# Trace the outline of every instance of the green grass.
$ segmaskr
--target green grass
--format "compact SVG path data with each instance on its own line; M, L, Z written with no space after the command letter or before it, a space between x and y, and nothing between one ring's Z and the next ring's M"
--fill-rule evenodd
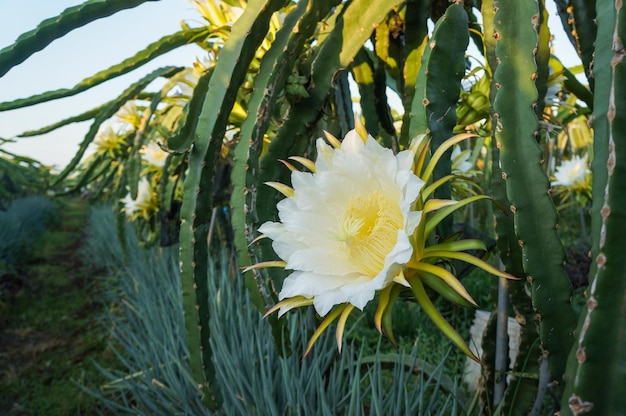
M22 287L5 303L0 336L0 414L15 415L56 415L95 414L98 408L98 402L79 387L79 383L98 383L101 377L93 361L103 364L113 362L113 356L107 348L107 335L99 321L105 307L100 301L102 280L96 275L88 274L83 268L77 254L88 210L86 203L77 199L58 201L57 219L53 227L35 241L26 263L17 266Z
M446 340L442 351L429 351L412 345L413 339L400 351L378 349L379 333L361 333L364 344L347 334L347 338L356 341L346 343L342 353L338 355L332 331L325 332L307 359L301 359L313 328L318 324L311 309L287 315L287 334L292 354L284 356L278 353L269 324L252 304L239 274L231 275L232 268L211 270L209 280L210 342L223 402L219 414L229 415L266 414L332 415L339 414L361 415L370 414L462 414L463 393L454 379L443 374L451 344ZM83 248L91 264L111 270L111 280L107 288L113 307L108 314L108 326L112 328L120 363L119 371L103 372L108 380L107 396L100 396L103 404L115 414L153 415L158 414L209 414L199 401L188 363L180 358L188 356L180 295L180 283L175 249L141 248L131 227L126 228L126 249L122 250L115 225L115 213L103 206L92 210L87 230L88 238ZM416 318L412 315L398 318L398 322L412 330ZM356 325L350 325L347 333L357 333L366 320L361 318ZM429 362L417 359L418 350ZM218 264L227 264L229 260L223 259Z

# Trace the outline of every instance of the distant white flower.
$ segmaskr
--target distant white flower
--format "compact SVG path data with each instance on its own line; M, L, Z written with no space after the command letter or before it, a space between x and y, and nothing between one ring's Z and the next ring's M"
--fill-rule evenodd
M126 127L131 126L132 130L137 129L141 125L142 119L142 114L133 101L129 101L120 108L116 114L116 117L119 123L128 125Z
M124 137L116 132L110 124L104 124L101 128L92 144L96 147L95 153L100 154L105 154L111 158L115 158L123 149L126 145Z
M266 222L258 230L273 240L273 247L278 256L286 262L285 269L294 270L284 281L279 299L301 296L312 300L318 314L325 316L334 305L348 302L361 309L374 297L375 292L387 286L411 258L414 250L409 240L421 218L421 211L410 211L423 185L423 181L412 172L414 154L407 150L396 155L390 150L382 147L369 135L365 141L353 130L348 133L339 148L332 148L319 138L317 142L317 159L313 173L294 171L291 176L293 192L286 186L288 196L277 204L280 222Z
M547 81L547 88L544 100L547 105L557 105L559 101L559 94L562 90L562 82L567 81L567 77L563 75L555 75L554 68L551 64L548 68L549 68L549 75Z
M569 160L563 161L554 173L555 180L551 182L551 186L561 186L575 190L583 189L588 186L591 172L587 164L587 155L583 157L575 156Z
M184 76L182 76L177 84L179 91L176 92L181 95L187 97L192 97L194 89L198 82L198 80L201 74L199 71L194 68L191 68L184 73ZM180 103L184 105L185 101L183 101Z
M472 169L472 164L469 160L472 151L468 150L461 151L460 146L456 145L453 149L451 156L452 166L452 171L456 173L465 174Z
M151 187L150 183L144 176L138 183L138 189L137 198L134 200L129 192L122 200L123 206L122 211L129 217L134 218L138 216L142 216L148 218L151 211L155 210L157 206Z
M154 167L161 168L165 165L165 161L168 155L168 153L163 150L154 142L150 142L149 144L143 146L140 152L143 156L143 160Z

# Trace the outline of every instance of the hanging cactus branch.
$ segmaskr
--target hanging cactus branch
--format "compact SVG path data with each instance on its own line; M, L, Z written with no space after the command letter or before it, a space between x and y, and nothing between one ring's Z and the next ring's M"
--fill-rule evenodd
M109 16L119 11L136 7L147 1L156 1L154 0L91 0L82 4L68 8L59 15L45 20L34 29L21 35L14 44L0 50L0 77L7 73L11 68L23 62L34 53L45 48L50 43L75 29L98 19Z

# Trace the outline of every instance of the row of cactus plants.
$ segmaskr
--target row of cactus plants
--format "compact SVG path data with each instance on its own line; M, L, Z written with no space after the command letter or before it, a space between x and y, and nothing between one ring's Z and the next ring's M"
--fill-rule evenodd
M560 411L578 414L620 408L619 391L610 388L609 376L625 378L619 363L622 344L618 335L612 343L614 353L597 356L604 335L623 331L622 319L607 320L604 315L620 317L619 259L610 251L619 247L619 202L614 202L619 192L620 83L622 68L621 3L588 1L556 1L562 22L580 54L589 86L584 85L550 53L548 18L543 0L462 2L416 1L311 0L307 1L252 0L247 1L196 2L208 25L184 30L164 38L124 62L87 79L72 88L0 104L3 111L72 95L133 69L171 49L193 41L207 51L208 61L188 68L160 68L131 86L118 98L98 108L27 135L36 135L75 121L94 119L75 159L57 177L54 185L75 190L90 186L94 195L124 202L126 213L143 223L146 242L154 242L167 226L180 227L181 279L191 367L209 408L218 410L221 400L212 353L207 273L217 217L227 219L217 228L232 229L240 268L275 260L269 239L257 239L259 226L276 218L277 192L265 183L289 185L293 161L314 169L315 140L327 131L341 139L355 126L353 95L360 94L359 108L367 131L396 153L409 148L413 137L428 134L432 157L453 134L466 131L478 134L470 142L471 161L480 161L484 175L479 179L497 205L493 210L497 251L508 273L522 279L509 282L511 304L522 327L521 359L514 370L517 380L508 387L502 406L517 414L528 414L539 394L539 360L547 359L554 393L563 397ZM557 204L572 198L583 205L592 199L592 267L589 299L576 330L576 314L571 304L572 288L564 268L564 252L558 231L559 213L550 194L551 185L559 194ZM116 1L91 1L63 12L56 23L49 19L0 52L6 71L69 30L122 8ZM263 313L275 305L286 274L282 269L252 266L246 274L246 284L253 301ZM483 192L453 172L452 148L447 150L432 173L436 200L462 199L459 190L472 194ZM565 171L581 161L587 144L566 149L554 130L574 140L568 126L579 123L588 137L584 122L593 108L593 150L584 156L593 159L593 188L590 192L589 172L583 165L581 177L566 178ZM135 103L133 121L114 133L117 144L107 148L102 125L128 103ZM449 238L453 233L452 216L438 219L430 246ZM285 321L268 317L278 347L288 350ZM144 156L155 142L168 152L162 165L152 169ZM470 39L482 54L479 67L471 66L466 47ZM493 374L493 342L484 341L486 375ZM169 80L159 93L146 92L145 87L158 76ZM85 163L78 162L94 139L103 146ZM569 157L555 173L553 155ZM491 386L486 382L485 407L492 401ZM400 109L389 105L395 95L400 99ZM339 325L345 324L349 311L341 316ZM552 85L561 90L550 98ZM595 44L594 66L590 52ZM424 301L422 291L413 294ZM137 202L143 194L147 204ZM591 23L597 12L597 27Z

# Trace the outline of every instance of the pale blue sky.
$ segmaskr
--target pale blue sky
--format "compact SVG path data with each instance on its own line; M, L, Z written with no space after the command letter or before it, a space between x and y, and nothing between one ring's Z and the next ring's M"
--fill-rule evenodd
M181 21L200 22L201 18L189 0L161 0L142 4L135 8L122 11L110 17L93 22L57 40L0 78L0 102L32 95L54 89L71 87L81 80L130 56L161 37L179 30ZM130 84L155 68L168 65L189 65L197 58L205 55L197 45L189 45L170 53L139 69L75 96L9 112L0 112L0 137L10 138L26 130L35 129L83 112L115 97ZM11 45L20 34L36 27L40 21L59 14L62 10L83 2L78 0L0 0L0 48ZM18 143L4 145L5 149L32 157L46 164L62 167L71 159L91 122L84 122L70 125L41 137L18 139ZM551 25L555 36L556 53L568 67L580 63L566 38L552 1L548 1Z

